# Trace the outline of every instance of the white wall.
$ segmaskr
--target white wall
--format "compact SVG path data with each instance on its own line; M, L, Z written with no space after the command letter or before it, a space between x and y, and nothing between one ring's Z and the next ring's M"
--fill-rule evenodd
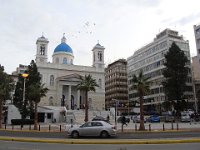
M14 119L21 119L21 115L18 109L19 108L17 108L13 105L8 105L8 111L7 120L7 124L11 124L11 120Z

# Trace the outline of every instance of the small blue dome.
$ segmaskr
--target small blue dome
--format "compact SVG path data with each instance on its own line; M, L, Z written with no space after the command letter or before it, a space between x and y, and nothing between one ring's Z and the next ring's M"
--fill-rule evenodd
M60 44L55 48L54 53L57 52L64 52L73 53L72 48L64 42Z

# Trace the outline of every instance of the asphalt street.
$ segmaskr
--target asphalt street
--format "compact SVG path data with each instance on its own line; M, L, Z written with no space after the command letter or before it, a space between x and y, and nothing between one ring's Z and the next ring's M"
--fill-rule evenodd
M100 150L142 150L189 150L187 149L195 150L199 150L200 144L200 143L191 143L171 144L72 144L68 145L55 143L42 143L22 142L4 141L0 141L0 150L53 150L57 149L62 150Z

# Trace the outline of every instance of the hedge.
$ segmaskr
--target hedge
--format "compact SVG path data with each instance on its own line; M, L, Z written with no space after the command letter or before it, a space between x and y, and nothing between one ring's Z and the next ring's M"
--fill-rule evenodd
M11 122L12 125L29 125L34 124L34 119L12 119Z

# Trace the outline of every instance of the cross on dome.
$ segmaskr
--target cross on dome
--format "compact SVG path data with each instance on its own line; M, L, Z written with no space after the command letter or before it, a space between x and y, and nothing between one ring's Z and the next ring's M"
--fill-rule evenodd
M63 33L63 36L61 40L61 43L66 43L66 40L65 33Z

